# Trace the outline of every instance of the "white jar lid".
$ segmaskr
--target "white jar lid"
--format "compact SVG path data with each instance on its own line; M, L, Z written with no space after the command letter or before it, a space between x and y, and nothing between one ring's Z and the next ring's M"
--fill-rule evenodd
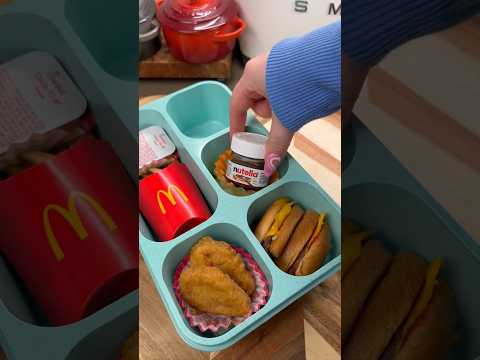
M264 159L267 139L267 137L263 135L253 133L243 132L233 134L231 145L231 150L236 153L242 156L255 159Z

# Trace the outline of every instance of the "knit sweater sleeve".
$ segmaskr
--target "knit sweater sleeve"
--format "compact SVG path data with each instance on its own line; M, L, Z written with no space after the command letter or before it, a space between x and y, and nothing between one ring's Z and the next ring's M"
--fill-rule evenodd
M267 90L268 97L273 111L282 122L285 127L292 131L296 131L307 122L330 114L339 109L341 100L340 91L341 31L340 21L318 29L302 37L287 39L279 43L271 50L267 64L266 76Z
M409 40L450 27L480 12L480 0L368 0L364 1L344 0L342 4L342 23L337 22L318 29L302 37L283 40L272 48L268 60L266 74L267 92L272 109L285 127L292 131L296 131L311 120L329 115L340 108L341 98L341 51L345 52L354 62L367 66L373 66L391 51Z
M376 64L387 54L392 50L412 39L448 28L480 12L480 0L373 0L361 1L347 0L342 2L342 48L352 60L360 64L371 66Z

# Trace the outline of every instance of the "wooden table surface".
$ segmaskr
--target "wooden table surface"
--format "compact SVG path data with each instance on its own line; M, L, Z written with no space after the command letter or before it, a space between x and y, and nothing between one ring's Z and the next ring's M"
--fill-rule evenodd
M177 333L167 313L142 258L140 264L140 360L194 360L198 359L235 360L276 359L280 360L321 359L329 360L340 359L341 291L339 273L333 276L230 348L217 353L208 353L195 350L184 343ZM334 200L340 203L340 161L341 157L340 122L340 114L336 114L331 117L313 122L305 127L296 135L289 151L316 180ZM140 106L160 96L152 96L140 99ZM262 120L268 129L269 120Z
M216 353L210 353L198 351L186 345L177 333L158 294L148 271L142 259L140 263L140 337L139 344L140 350L139 359L144 360L194 360L208 359L223 360L276 359L280 360L321 359L331 360L340 358L340 328L341 324L340 311L340 278L338 273L293 304L233 346L223 351Z

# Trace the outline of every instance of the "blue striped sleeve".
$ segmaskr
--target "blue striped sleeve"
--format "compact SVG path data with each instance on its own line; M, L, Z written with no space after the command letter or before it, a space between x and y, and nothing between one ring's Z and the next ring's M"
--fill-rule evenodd
M302 37L287 39L274 46L270 53L267 65L266 76L267 93L274 112L286 128L294 132L311 120L329 115L339 109L341 98L340 82L341 50L345 52L354 62L368 66L375 65L389 52L409 40L450 27L480 12L480 0L367 0L363 1L345 0L342 4L342 24L337 22L319 29Z
M267 64L266 75L267 94L273 111L287 129L294 132L311 120L326 116L334 112L340 108L341 95L340 90L341 32L341 25L340 21L321 28L302 37L287 39L274 46L270 53Z
M360 64L372 66L376 64L392 50L409 40L450 27L472 16L480 11L480 0L414 0L410 1L398 0L367 0L363 1L345 0L342 4L342 48L352 60Z

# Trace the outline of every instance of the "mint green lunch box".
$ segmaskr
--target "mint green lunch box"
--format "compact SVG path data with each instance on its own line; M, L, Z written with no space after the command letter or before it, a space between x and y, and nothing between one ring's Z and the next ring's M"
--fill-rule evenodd
M177 147L181 162L187 166L205 198L213 214L208 220L170 241L160 242L144 220L140 216L140 249L162 300L179 335L191 347L205 351L219 351L234 344L296 300L339 270L341 261L341 230L340 208L291 156L287 157L279 169L281 179L251 195L240 197L229 194L220 187L213 175L214 163L222 152L229 148L229 105L231 92L224 84L208 81L198 83L150 103L140 108L140 129L155 125L162 127ZM176 299L172 286L173 276L178 264L188 253L191 247L202 237L208 235L242 248L251 254L268 279L271 295L265 306L241 323L221 334L203 333L191 328ZM327 220L332 230L332 248L324 264L313 274L306 276L289 275L278 268L255 237L252 229L269 206L280 197L289 197L304 207L327 213ZM266 134L266 129L249 113L247 131Z

